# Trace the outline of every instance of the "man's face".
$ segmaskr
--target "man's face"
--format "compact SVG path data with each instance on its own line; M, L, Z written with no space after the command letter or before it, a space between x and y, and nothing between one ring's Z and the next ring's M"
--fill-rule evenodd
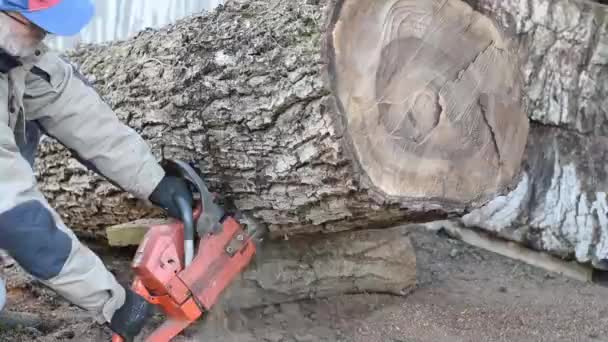
M27 19L18 13L12 12L0 12L0 46L6 50L10 55L23 57L33 53L36 47L46 36L46 32L37 26L28 21Z

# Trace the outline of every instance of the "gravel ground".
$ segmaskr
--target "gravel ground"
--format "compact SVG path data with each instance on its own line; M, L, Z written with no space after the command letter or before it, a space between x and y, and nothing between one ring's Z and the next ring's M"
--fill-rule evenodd
M359 294L304 301L236 312L223 313L215 312L206 320L191 328L175 341L247 341L289 342L338 341L439 342L558 341L608 341L608 289L564 278L461 243L419 228L413 228L412 235L418 257L419 287L409 295L402 297L374 294ZM4 270L9 285L9 310L42 314L47 318L36 328L18 327L0 330L0 341L109 341L109 331L84 318L82 312L29 278L16 267ZM109 255L99 250L106 262L122 281L129 280L126 270L132 250Z

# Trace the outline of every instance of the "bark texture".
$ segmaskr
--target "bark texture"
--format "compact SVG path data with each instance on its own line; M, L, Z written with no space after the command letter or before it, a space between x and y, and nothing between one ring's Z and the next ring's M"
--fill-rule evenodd
M274 236L380 227L461 215L514 185L525 143L527 119L518 106L520 96L515 61L511 60L510 42L485 18L459 0L439 1L391 1L368 3L353 1L232 1L209 14L190 18L161 30L144 32L129 41L102 46L84 46L69 55L120 117L149 141L157 155L197 162L208 185L256 222L268 225ZM460 55L447 45L446 54L461 61L443 62L445 86L410 90L417 98L409 109L408 125L392 123L407 140L436 127L452 135L432 138L415 149L411 143L395 158L381 149L371 154L359 150L369 142L357 143L353 136L365 137L379 132L355 129L340 106L350 95L330 81L331 77L356 74L355 62L345 63L329 43L333 38L326 28L341 25L341 6L352 7L385 4L409 29L409 40L417 32L437 49L450 40L432 33L438 28L467 44ZM72 227L84 231L159 214L140 205L102 179L85 170L56 144L48 140L43 146L38 167L42 189ZM382 104L386 120L395 121L403 109L389 102ZM385 79L392 74L376 71L386 88L408 90L402 83ZM416 15L430 10L439 13L429 21L418 21ZM395 44L391 51L406 53L409 45ZM333 63L350 67L346 72L327 67ZM386 172L387 183L381 170L395 170L395 164L407 173ZM403 5L412 6L413 16L402 15ZM384 152L378 167L369 161ZM341 45L355 44L347 38Z
M502 237L523 243L537 249L547 251L564 258L571 259L605 268L608 257L608 204L606 194L608 190L607 170L608 133L607 129L608 107L608 6L591 1L545 1L537 0L496 2L480 0L470 2L479 10L497 18L519 36L520 52L526 61L525 74L526 104L532 123L522 178L517 188L507 196L499 197L484 208L464 217L464 224L494 232Z
M467 0L473 7L491 17L496 19L500 27L516 36L519 44L518 50L521 57L525 87L525 99L529 116L533 121L582 133L604 136L608 135L608 68L608 7L596 1L578 0L506 0L502 1L486 0Z
M608 259L608 204L606 194L608 183L605 160L608 156L608 138L599 136L586 136L570 131L535 124L532 130L529 149L522 180L516 189L508 195L499 197L480 210L475 211L463 217L463 222L469 227L478 227L497 233L503 237L524 243L536 249L548 251L562 257L601 266L603 260Z

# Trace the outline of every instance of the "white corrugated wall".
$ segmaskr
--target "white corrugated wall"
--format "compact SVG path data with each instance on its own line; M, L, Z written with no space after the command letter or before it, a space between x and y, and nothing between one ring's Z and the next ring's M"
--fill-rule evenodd
M61 50L73 47L77 42L96 43L125 39L137 32L149 27L156 28L169 24L180 18L212 9L223 0L158 0L154 1L144 0L94 0L96 7L96 14L93 20L79 35L72 37L51 37L48 41L50 46Z

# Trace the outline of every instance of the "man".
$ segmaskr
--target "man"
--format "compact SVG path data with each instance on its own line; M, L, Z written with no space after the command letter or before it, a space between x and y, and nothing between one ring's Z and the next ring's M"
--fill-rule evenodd
M33 169L34 157L40 134L45 133L55 138L72 151L83 163L125 190L166 210L170 216L176 217L177 211L173 203L174 194L187 197L192 203L192 195L183 180L166 175L141 137L119 121L111 109L83 79L73 67L43 45L42 41L47 34L73 35L80 31L92 18L94 10L91 0L0 0L0 249L4 249L28 272L74 304L92 312L100 323L109 323L110 328L128 341L139 333L150 311L148 303L131 291L122 287L94 253L82 244L51 207L37 187Z

